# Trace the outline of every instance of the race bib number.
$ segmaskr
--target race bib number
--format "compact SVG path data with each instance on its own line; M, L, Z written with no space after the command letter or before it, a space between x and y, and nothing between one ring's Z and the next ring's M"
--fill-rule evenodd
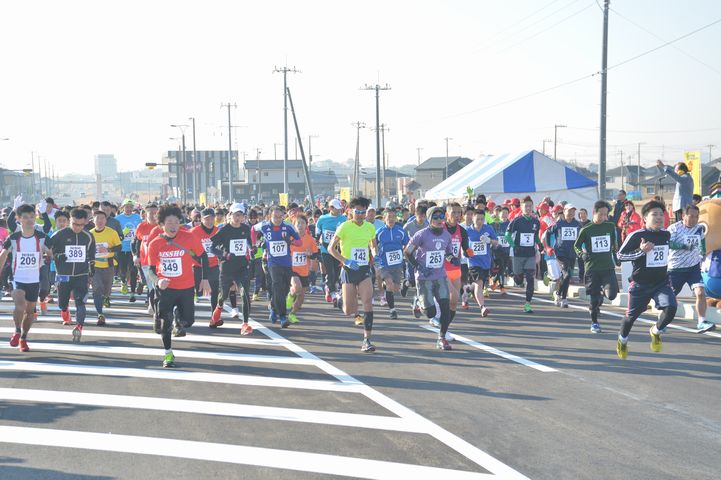
M34 270L38 269L39 264L40 254L36 252L20 252L16 266L16 270Z
M532 233L520 233L520 241L519 243L521 247L532 247L534 243L534 234Z
M246 239L232 239L229 243L229 247L231 255L240 256L246 256L247 252L247 243ZM287 247L286 242L271 242L271 244L276 243L281 244ZM285 254L285 253L273 256L281 256Z
M655 248L646 254L646 267L663 267L667 266L668 262L668 253L669 249L668 245L661 245L653 247Z
M487 244L484 242L478 241L475 241L471 242L471 247L474 253L474 255L486 255L487 253Z
M335 232L334 231L324 230L323 233L323 243L325 244L329 244L332 240L335 234Z
M395 251L386 252L386 262L388 266L392 266L401 264L402 262L402 252L399 250L393 250Z
M99 242L101 243L96 243L96 258L107 258L111 255L108 251L108 243L106 242ZM101 253L100 250L102 248L106 249L104 253Z
M502 237L501 235L498 239L499 246L504 247L508 247L510 246L509 243L506 238L504 234Z
M460 256L460 253L461 245L460 241L454 239L452 242L452 253L454 257L456 257Z
M561 227L561 240L564 241L575 241L577 237L577 228L575 227Z
M132 241L135 236L135 228L131 226L127 226L128 232L124 234L123 240L128 241Z
M203 238L205 239L201 239L201 242L202 246L208 257L215 257L215 255L212 251L212 243L210 239L211 238Z
M366 266L369 262L368 253L368 248L353 248L351 252L351 259L355 261L358 265L362 266Z
M288 246L287 242L283 241L269 241L269 252L271 256L276 257L282 257L287 255Z
M687 235L685 239L686 241L686 245L691 249L697 249L699 248L701 243L701 239L700 235Z
M78 245L67 245L65 248L65 254L67 263L80 263L86 261L86 250L84 246Z
M173 278L178 277L182 275L182 262L180 258L161 258L161 272L162 276L169 278Z
M605 235L601 236L591 236L591 253L605 253L610 252L611 243L610 240L610 235Z
M306 265L307 263L308 257L306 252L294 252L292 259L292 265L295 267L301 267Z
M436 251L428 251L426 255L426 267L435 269L443 267L444 255L444 251L438 250Z

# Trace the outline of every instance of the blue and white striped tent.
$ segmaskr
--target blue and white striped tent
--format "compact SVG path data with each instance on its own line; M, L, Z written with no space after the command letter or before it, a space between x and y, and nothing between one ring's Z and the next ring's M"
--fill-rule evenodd
M521 152L486 156L474 161L425 193L424 198L428 200L447 200L467 197L467 188L471 187L476 195L482 194L498 203L510 198L530 195L536 203L547 195L555 202L566 200L579 208L584 207L590 210L597 199L597 182L588 178L535 150L527 150Z

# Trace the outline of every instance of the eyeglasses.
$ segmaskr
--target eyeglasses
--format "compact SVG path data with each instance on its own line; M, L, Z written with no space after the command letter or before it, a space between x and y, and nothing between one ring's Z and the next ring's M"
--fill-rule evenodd
M431 218L433 219L431 220L444 220L446 217L444 213L440 213L436 214L433 214Z
M365 215L367 211L368 210L361 210L355 209L354 212L357 215Z

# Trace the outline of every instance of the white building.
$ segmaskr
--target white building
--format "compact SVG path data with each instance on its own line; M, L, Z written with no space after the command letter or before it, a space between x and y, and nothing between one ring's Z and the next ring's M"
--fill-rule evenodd
M99 154L95 156L94 164L95 166L95 174L100 176L103 181L107 181L111 179L115 179L117 176L117 161L113 154Z

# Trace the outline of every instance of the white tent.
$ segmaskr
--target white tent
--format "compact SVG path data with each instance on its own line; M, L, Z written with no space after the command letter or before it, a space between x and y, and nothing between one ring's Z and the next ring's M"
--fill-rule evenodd
M529 194L537 204L546 195L556 203L565 200L580 208L585 207L590 213L594 202L598 199L597 182L582 175L570 168L534 150L529 150L521 152L486 156L476 160L426 192L424 198L428 200L441 200L467 198L467 187L473 188L474 195L483 194L498 204L513 197L520 198Z

